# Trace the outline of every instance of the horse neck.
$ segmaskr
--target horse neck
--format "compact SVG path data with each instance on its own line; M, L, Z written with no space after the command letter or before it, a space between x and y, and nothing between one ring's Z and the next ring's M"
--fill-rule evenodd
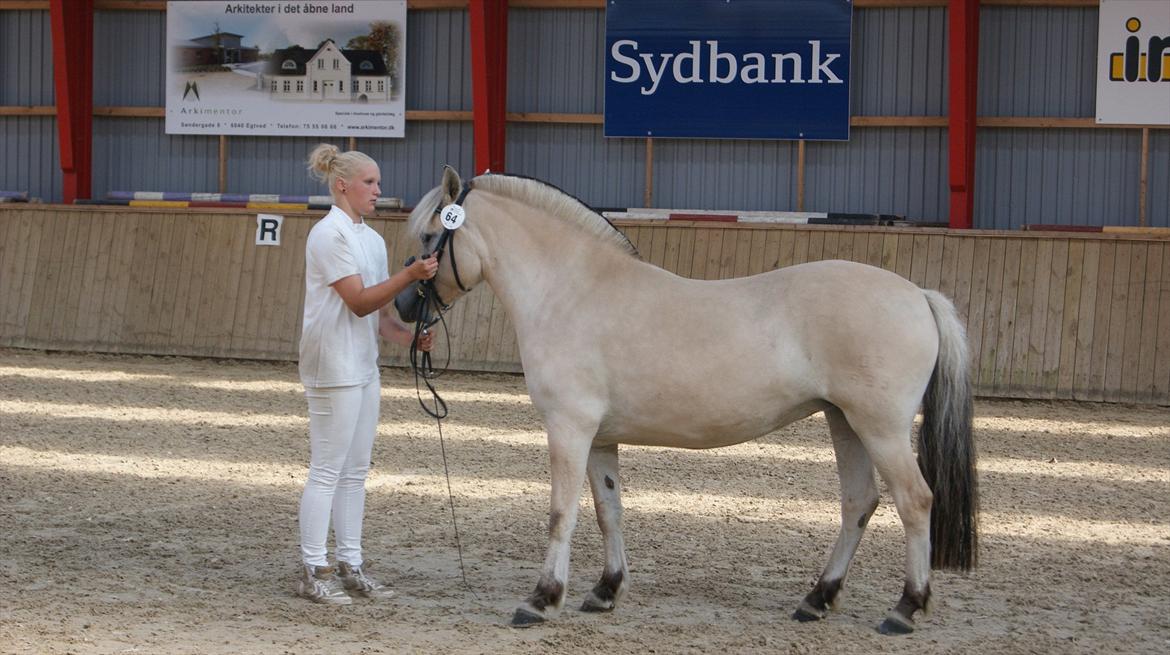
M491 218L483 222L480 233L485 245L484 278L503 303L514 323L519 327L525 316L535 313L545 317L557 303L573 304L580 295L582 286L596 288L621 278L621 271L636 263L636 259L567 221L541 213L511 199L492 197L489 201ZM558 293L563 288L571 293Z

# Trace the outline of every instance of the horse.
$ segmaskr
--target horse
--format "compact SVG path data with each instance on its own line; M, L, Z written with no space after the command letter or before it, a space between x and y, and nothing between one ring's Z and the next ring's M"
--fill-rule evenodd
M466 183L447 166L439 186L424 195L409 216L405 238L419 239L421 254L439 253L439 272L429 284L443 309L481 282L489 284L513 323L529 396L546 426L551 483L547 552L536 587L515 610L510 623L521 628L552 619L564 608L570 548L584 479L589 481L604 544L605 564L598 583L585 595L581 611L613 611L630 587L629 569L623 540L618 444L706 449L744 442L821 411L827 419L840 480L841 528L824 570L791 616L800 622L823 619L836 605L858 543L879 502L875 468L890 491L905 532L905 582L901 597L877 627L884 635L913 632L916 612L930 609L930 569L971 570L977 563L977 481L968 354L964 329L950 300L883 269L846 261L818 261L743 278L709 281L683 278L643 261L627 238L604 217L556 187L528 177L486 173ZM405 322L420 321L420 288L408 288L394 302ZM915 454L910 435L920 405L924 414Z

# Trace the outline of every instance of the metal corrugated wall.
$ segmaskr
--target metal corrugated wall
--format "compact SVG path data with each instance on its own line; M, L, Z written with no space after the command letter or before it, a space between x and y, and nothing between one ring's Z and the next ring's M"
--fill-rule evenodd
M537 10L515 9L509 11L508 42L509 73L508 78L508 112L603 113L605 34L605 12L585 9L559 10Z
M1170 227L1170 130L1159 130L1150 132L1147 210L1149 224L1166 227Z
M979 128L977 153L976 227L1013 229L1027 223L1137 224L1140 131L1116 129ZM1093 117L1097 9L990 5L982 7L978 109L980 116ZM849 143L809 142L806 149L805 210L894 213L922 221L946 221L947 134L944 127L853 127ZM855 9L851 109L858 116L942 116L946 115L946 8ZM580 114L603 112L605 12L591 9L513 9L509 14L509 111ZM788 141L655 140L653 155L653 205L695 209L796 210L797 146ZM508 170L545 179L600 207L642 206L645 181L645 140L604 138L597 124L509 123ZM165 135L162 119L97 117L94 122L94 194L126 189L213 191L218 189L218 138ZM155 11L98 11L95 15L95 106L163 106L165 13ZM410 11L407 34L407 107L412 110L471 110L468 19L463 10ZM464 121L409 121L405 139L361 139L357 144L383 164L384 193L401 197L409 204L436 183L441 165L450 164L467 173L473 166L472 125ZM48 11L0 11L0 105L53 105ZM323 139L345 146L345 139L323 135L319 138L229 137L228 192L319 193L301 164L311 145ZM60 200L61 179L53 117L0 116L0 142L6 155L0 169L0 189L27 190L46 200ZM1170 133L1150 131L1148 224L1170 227Z
M913 8L909 9L856 9L853 15L853 42L851 76L851 112L855 115L904 116L945 116L947 112L946 55L947 14L945 8Z
M0 11L0 106L52 106L55 100L50 62L52 55L48 12L26 10ZM0 119L0 191L27 191L38 197L51 198L53 193L60 194L62 182L55 118L49 116L7 116Z
M805 210L897 214L916 221L939 222L948 220L948 198L946 194L947 154L947 130L941 127L853 127L848 142L808 142L806 155ZM860 9L854 11L851 93L852 114L859 116L946 116L947 110L946 59L947 14L945 8L907 8L903 9Z
M1136 225L1139 217L1141 132L1134 129L1078 129L980 128L977 138L975 217L979 228L1015 229L1025 224ZM1092 118L1095 114L1095 87L1098 16L1097 8L1053 8L986 6L981 10L978 115L985 116ZM1157 182L1158 171L1167 169L1165 146L1166 131L1152 129L1147 225L1170 227L1170 203Z

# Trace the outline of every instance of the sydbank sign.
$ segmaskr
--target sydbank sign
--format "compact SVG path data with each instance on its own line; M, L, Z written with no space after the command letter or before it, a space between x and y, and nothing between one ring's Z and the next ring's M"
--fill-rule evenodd
M606 7L605 135L613 137L651 136L656 137L845 140L849 137L849 85L852 0L608 0Z

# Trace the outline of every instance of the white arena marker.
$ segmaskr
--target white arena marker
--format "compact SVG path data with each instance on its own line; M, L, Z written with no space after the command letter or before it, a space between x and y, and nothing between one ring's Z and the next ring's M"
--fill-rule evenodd
M280 231L283 220L283 216L278 215L258 214L256 218L257 222L255 245L260 246L280 246Z

